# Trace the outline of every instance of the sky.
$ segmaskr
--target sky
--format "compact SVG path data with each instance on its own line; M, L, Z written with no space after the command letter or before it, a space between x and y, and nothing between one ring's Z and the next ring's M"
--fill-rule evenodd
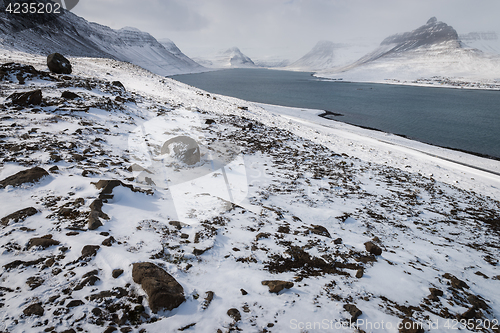
M72 12L90 21L109 26L115 29L130 26L148 32L158 39L169 38L187 55L193 57L203 56L235 46L251 57L265 58L269 57L296 60L306 53L320 40L328 40L338 43L379 43L386 37L395 33L413 30L426 23L428 19L434 16L455 28L459 34L475 31L495 31L500 33L500 0L140 0L81 0Z

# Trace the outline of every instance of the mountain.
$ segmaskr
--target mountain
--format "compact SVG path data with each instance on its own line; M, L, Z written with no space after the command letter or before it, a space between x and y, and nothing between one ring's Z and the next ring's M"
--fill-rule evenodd
M335 49L336 45L332 42L323 40L325 41L320 41L314 46L312 50L298 60L294 62L287 67L289 69L296 69L319 70L334 67L336 59L335 54Z
M466 34L460 34L459 36L460 40L466 44L467 46L475 48L487 53L500 54L500 40L497 33L493 31L488 32L473 32Z
M63 14L50 17L35 24L26 17L13 15L5 12L0 12L0 37L2 41L2 48L38 54L46 54L57 52L68 56L83 57L95 57L108 58L133 63L160 75L169 75L204 71L205 68L183 55L177 47L170 47L175 53L168 50L151 35L134 28L125 28L117 30L95 23L90 22L68 11L61 9ZM3 8L8 1L0 0L0 8Z
M257 66L249 57L244 54L236 47L232 47L213 56L209 57L199 58L195 58L196 61L208 67L217 68L256 68Z
M322 71L315 75L330 78L341 78L354 81L382 81L387 79L404 80L413 80L424 77L429 78L434 76L459 77L470 79L494 80L500 78L500 57L489 55L477 49L472 48L461 42L455 29L433 17L424 25L410 32L401 33L390 36L383 40L377 49L359 59L350 65Z

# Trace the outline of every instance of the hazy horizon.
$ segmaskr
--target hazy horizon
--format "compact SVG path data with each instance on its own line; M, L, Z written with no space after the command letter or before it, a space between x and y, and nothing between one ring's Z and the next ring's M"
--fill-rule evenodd
M188 56L197 57L235 46L251 57L274 57L295 60L307 53L319 40L327 40L337 43L355 42L377 44L390 35L415 29L424 24L433 16L455 28L459 34L477 31L500 31L500 22L497 18L500 8L500 1L494 0L410 0L406 1L390 0L371 1L367 0L340 1L334 0L243 0L239 1L223 0L169 0L165 1L153 0L139 2L128 0L89 0L81 1L72 11L88 20L117 29L129 26L148 32L158 39L169 38Z

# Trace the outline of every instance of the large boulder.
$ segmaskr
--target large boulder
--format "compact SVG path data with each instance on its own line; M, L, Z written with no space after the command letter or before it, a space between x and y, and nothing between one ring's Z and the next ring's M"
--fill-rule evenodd
M160 310L171 310L177 307L185 301L184 291L182 286L169 274L166 271L152 263L146 262L133 264L132 276L134 281L142 286L143 290L147 293L148 297L149 305L152 311L156 313Z
M72 73L72 69L71 64L68 59L67 59L62 55L58 53L52 53L54 54L50 54L47 58L47 65L51 72L58 74L70 74Z
M24 183L34 183L38 181L45 176L49 175L45 169L38 167L33 168L21 171L0 181L0 188L3 188L9 185L18 186Z
M36 105L40 105L42 101L42 91L39 89L22 93L14 93L7 97L10 98L13 104L21 106Z

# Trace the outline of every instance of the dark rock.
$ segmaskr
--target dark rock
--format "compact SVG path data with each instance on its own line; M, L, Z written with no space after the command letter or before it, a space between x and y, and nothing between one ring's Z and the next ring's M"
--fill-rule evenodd
M26 284L28 284L30 286L31 290L35 289L43 284L45 281L43 278L35 276L34 276L27 278Z
M122 269L114 269L112 272L112 277L116 279L117 278L121 275L123 274L124 270Z
M355 278L362 278L364 274L364 270L363 268L359 268L357 271L355 276L357 277Z
M4 179L0 181L0 189L10 185L14 186L18 186L25 183L33 183L37 182L45 176L49 175L45 169L38 167L33 168L21 171Z
M113 236L111 236L102 241L102 245L107 246L112 246L112 243L115 243L116 241Z
M84 246L81 252L81 258L86 258L90 257L95 256L100 247L101 246L95 245L88 245Z
M248 293L246 290L242 289L240 289L240 290L242 294L243 295L247 295Z
M169 274L166 271L152 263L146 262L134 263L133 268L132 275L134 282L140 284L148 296L149 305L152 311L155 313L161 309L171 310L177 307L185 301L184 291L182 286Z
M50 71L57 74L71 74L72 72L72 67L70 61L62 55L58 53L52 53L54 54L50 54L47 58L47 65Z
M237 322L241 320L241 315L238 309L234 308L232 308L227 311L227 315L232 318L233 318L235 322Z
M338 245L343 243L341 242L343 241L342 238L337 238L334 240L334 244Z
M97 276L93 275L85 278L76 286L75 286L74 290L80 290L84 288L84 287L88 285L92 286L95 285L96 282L100 280Z
M83 301L79 300L72 300L65 306L69 308L74 307L80 306L86 304Z
M109 219L108 215L103 212L102 213L102 209L103 203L101 199L95 199L90 205L91 213L90 211L89 217L87 222L88 224L88 229L90 230L94 230L103 225L100 220L100 218L106 219Z
M444 278L449 279L451 284L452 288L461 289L469 289L469 286L463 281L459 279L453 275L449 273L445 273L443 276Z
M28 249L30 249L33 247L41 247L44 249L54 245L59 245L60 243L59 241L53 240L51 234L50 237L32 238L29 240L28 245Z
M432 293L427 297L431 300L432 300L436 301L440 299L437 297L439 297L443 296L444 292L439 289L435 288L429 288L430 293Z
M261 282L263 286L264 285L265 285L269 287L269 292L274 293L278 293L284 289L289 289L293 287L295 283L291 282L278 280L266 280Z
M476 308L473 306L463 313L458 316L460 320L461 319L465 319L467 320L471 319L476 318L477 315Z
M425 332L423 328L421 323L415 322L407 318L405 318L400 325L399 332L400 333L423 333Z
M210 291L206 292L206 295L203 302L202 307L205 310L209 306L213 299L215 295L213 291Z
M112 326L108 326L103 333L111 333L117 331L117 328Z
M489 307L485 301L478 296L474 295L469 295L467 298L468 302L476 309L482 309L486 310L490 308Z
M331 236L327 229L325 227L318 225L312 225L312 227L310 230L312 233L330 238L331 238Z
M34 315L37 316L41 316L44 314L44 310L40 303L35 303L37 304L32 304L23 310L24 315L26 316L30 316Z
M366 250L370 253L374 255L381 255L382 253L382 249L378 246L372 242L368 242L364 243Z
M37 214L38 212L35 208L31 207L27 207L29 208L22 209L11 214L5 217L0 220L0 224L7 226L10 220L14 221L16 223L22 221L28 217Z
M193 254L198 256L203 254L204 253L208 250L212 248L211 247L204 249L200 249L194 248L193 250Z
M180 331L184 331L196 325L196 323L193 323L189 324L183 327L178 329Z
M215 123L215 120L211 119L207 119L205 122L205 124L210 125Z
M182 229L182 225L181 222L177 221L169 221L169 224L175 227L179 230Z
M357 308L354 304L346 304L342 307L351 315L351 321L356 321L356 320L362 313L362 311Z
M79 95L70 91L64 91L61 95L62 98L69 99L75 99L80 97Z
M42 101L42 93L40 89L36 90L22 93L14 93L7 97L11 99L13 104L21 106L36 105L40 105Z
M120 88L120 89L125 91L125 87L123 85L120 81L112 81L111 83L112 85L117 87Z
M90 271L86 273L82 276L82 278L86 278L92 276L97 276L99 272L96 268L95 270Z
M58 170L59 172L59 170L58 166L51 166L53 167L49 168L49 171L52 173L56 173Z

